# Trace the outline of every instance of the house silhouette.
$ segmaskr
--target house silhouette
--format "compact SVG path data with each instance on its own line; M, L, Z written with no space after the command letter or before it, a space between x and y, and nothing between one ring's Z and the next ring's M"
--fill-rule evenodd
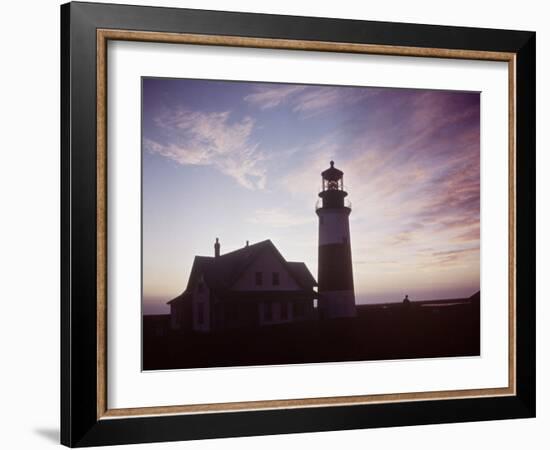
M205 256L195 256L186 289L182 294L169 301L171 318L171 327L175 329L205 332L260 326L307 320L315 317L314 299L318 296L314 288L317 284L304 262L287 262L270 240L262 241L239 249L225 254L220 254L220 242L216 239L213 257Z

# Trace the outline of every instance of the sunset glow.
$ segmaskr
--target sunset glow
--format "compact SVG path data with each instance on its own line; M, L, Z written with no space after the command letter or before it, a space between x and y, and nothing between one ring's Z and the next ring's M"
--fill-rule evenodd
M185 289L194 255L213 255L215 238L219 236L222 254L254 242L271 239L287 261L303 261L317 277L318 224L315 209L323 171L332 159L344 174L344 181L352 206L350 221L356 303L400 302L406 294L413 300L469 297L480 288L480 93L405 89L319 86L241 82L146 78L143 82L143 287L144 314L169 312L166 303Z

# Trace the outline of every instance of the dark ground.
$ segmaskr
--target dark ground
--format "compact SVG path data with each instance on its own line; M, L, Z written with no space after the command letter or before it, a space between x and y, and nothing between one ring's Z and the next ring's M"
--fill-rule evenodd
M357 318L350 319L336 319L270 326L246 330L207 334L195 333L177 333L169 330L169 316L144 316L143 337L143 370L307 363L399 359L468 356L480 355L480 335L479 302L462 299L413 303L407 306L400 304L372 305L359 305Z

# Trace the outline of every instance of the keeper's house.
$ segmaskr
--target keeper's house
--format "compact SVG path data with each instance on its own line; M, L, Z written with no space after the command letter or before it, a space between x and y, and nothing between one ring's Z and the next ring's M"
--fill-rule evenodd
M311 273L303 262L287 262L271 241L267 240L221 255L219 242L216 238L214 257L195 256L191 272L186 289L182 294L168 302L171 312L171 328L176 329L190 330L206 332L236 328L260 326L311 319L315 318L314 299L318 296L314 288L317 284Z

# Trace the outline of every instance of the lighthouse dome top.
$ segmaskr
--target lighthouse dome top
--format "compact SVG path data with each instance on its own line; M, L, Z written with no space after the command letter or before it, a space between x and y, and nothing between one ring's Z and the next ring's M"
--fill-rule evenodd
M330 161L330 168L327 169L321 173L323 179L330 181L336 181L340 180L343 176L343 172L340 170L334 167L334 161Z

